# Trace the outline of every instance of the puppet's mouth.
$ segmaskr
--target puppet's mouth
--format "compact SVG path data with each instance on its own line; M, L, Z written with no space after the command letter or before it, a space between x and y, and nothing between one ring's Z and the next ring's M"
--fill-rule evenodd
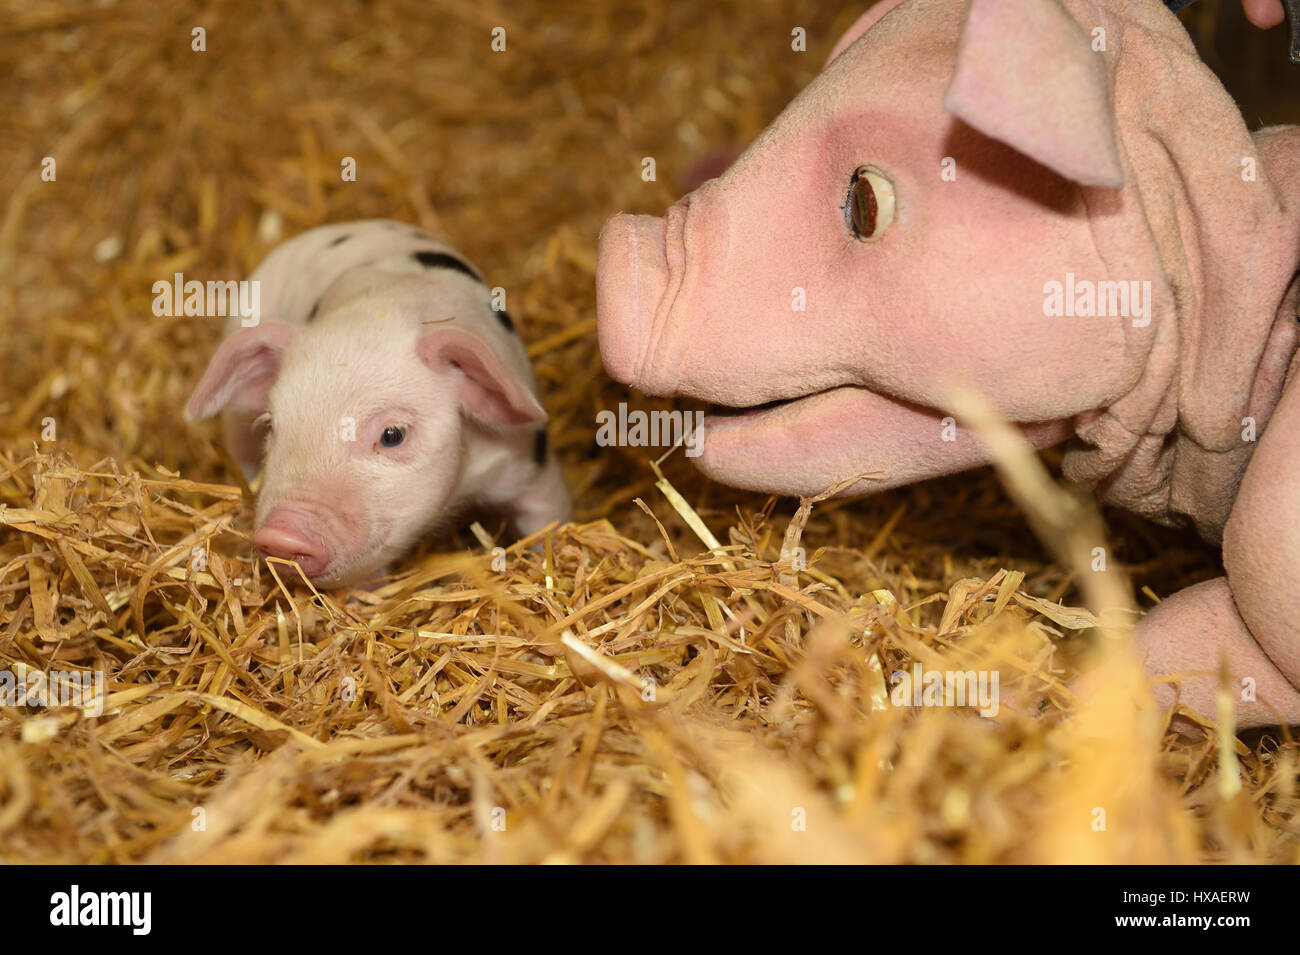
M774 399L751 406L735 407L713 404L708 405L704 422L706 428L735 426L743 424L754 424L759 420L774 416L793 407L839 390L843 385L792 397Z
M702 434L692 449L701 472L715 480L741 488L806 497L821 493L844 479L863 474L879 455L864 436L888 422L880 417L896 406L890 399L881 398L862 386L845 385L741 408L714 408L703 420ZM886 436L885 445L898 444Z
M773 409L796 399L774 399L754 406L736 407L731 407L723 405L710 404L706 413L709 418L750 417L763 414Z

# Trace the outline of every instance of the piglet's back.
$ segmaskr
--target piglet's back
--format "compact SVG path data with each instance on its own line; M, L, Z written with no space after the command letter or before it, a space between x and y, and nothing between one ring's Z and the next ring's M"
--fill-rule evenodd
M455 270L481 281L481 276L459 253L416 227L389 220L363 220L318 227L304 232L274 248L248 278L260 282L261 314L264 319L295 325L307 325L327 289L345 273L354 268L405 258L415 262L414 256L425 253L421 258ZM238 321L231 321L225 330L228 335L239 327Z
M402 298L406 314L430 329L434 323L448 321L484 339L508 368L536 394L537 390L527 353L506 310L494 308L492 292L479 270L452 247L408 224L387 220L367 220L323 226L309 230L274 248L249 277L260 284L261 319L297 326L327 325L338 319L355 321L356 309L344 308L363 297L379 309L385 301ZM237 315L228 322L224 334L229 336L241 326Z

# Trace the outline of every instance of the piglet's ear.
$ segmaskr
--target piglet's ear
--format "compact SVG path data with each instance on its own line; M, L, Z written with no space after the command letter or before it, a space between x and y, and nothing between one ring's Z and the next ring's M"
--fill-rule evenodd
M1124 177L1118 150L1105 54L1093 51L1090 34L1070 16L1058 0L969 0L968 14L963 26L954 77L945 97L945 107L964 122L988 136L1005 143L1070 180L1086 185L1120 188Z
M460 399L463 407L470 415L486 424L498 426L544 423L548 415L537 399L501 362L492 350L476 336L457 329L446 328L435 331L423 337L417 347L421 359L429 368L442 369L450 366L458 369L464 375L460 387Z
M242 329L230 337L218 348L190 399L186 411L187 418L194 421L206 419L226 409L261 411L267 407L268 394L278 375L283 355L298 330L294 326L265 321L251 328Z

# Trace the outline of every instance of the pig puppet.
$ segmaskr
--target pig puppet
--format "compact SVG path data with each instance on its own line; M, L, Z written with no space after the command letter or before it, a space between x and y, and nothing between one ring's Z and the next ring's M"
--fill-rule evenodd
M569 517L569 494L546 439L545 417L525 349L506 312L493 310L490 292L477 271L453 250L410 226L385 221L365 221L314 228L275 248L249 278L260 283L262 319L249 328L235 315L186 408L192 421L222 413L226 444L248 477L262 471L252 544L259 554L297 561L303 573L318 585L338 585L375 575L459 508L472 501L507 510L523 535Z
M616 215L601 232L598 266L598 328L603 361L613 378L653 395L688 395L747 412L707 416L700 469L721 482L759 491L808 496L857 473L880 472L844 493L866 493L976 467L990 458L972 433L944 442L941 418L955 411L954 386L978 392L1040 449L1068 440L1063 473L1109 502L1222 543L1226 575L1170 596L1143 619L1136 634L1152 674L1216 671L1226 657L1235 681L1250 677L1258 699L1236 699L1240 724L1300 723L1300 385L1293 385L1300 230L1300 138L1293 126L1248 133L1237 108L1195 51L1182 25L1156 0L886 0L867 11L838 43L823 71L728 170L670 207L665 217ZM1217 676L1183 678L1180 700L1213 718Z

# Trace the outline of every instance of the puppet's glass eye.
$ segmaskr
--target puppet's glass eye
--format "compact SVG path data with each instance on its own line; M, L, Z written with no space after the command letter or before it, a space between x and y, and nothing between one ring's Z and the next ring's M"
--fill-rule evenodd
M390 448L398 446L404 441L406 432L405 428L397 426L388 426L383 432L380 439L380 445L386 448Z
M856 170L851 178L846 207L848 222L855 237L865 240L877 237L894 221L895 199L892 183L873 167L863 166Z

